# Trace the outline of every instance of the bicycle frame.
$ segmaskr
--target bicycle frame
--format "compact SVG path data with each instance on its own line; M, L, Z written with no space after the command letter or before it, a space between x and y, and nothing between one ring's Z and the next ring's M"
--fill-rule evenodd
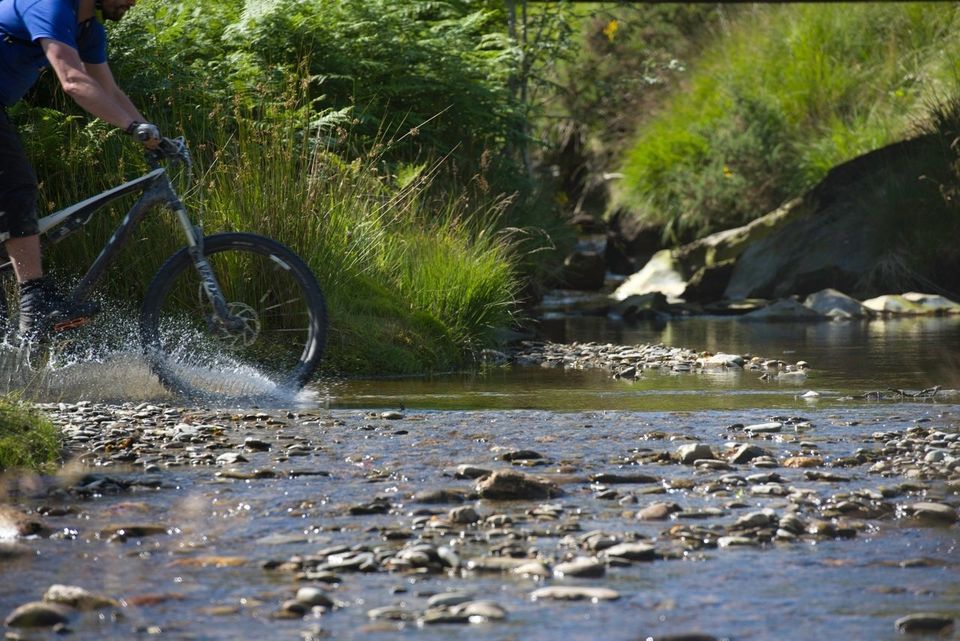
M95 213L118 198L139 191L143 193L132 206L97 257L69 295L75 300L86 300L120 250L125 245L132 233L155 205L163 205L175 214L184 232L189 252L200 277L205 293L213 305L217 318L229 328L233 328L238 321L229 311L212 269L203 254L203 232L191 221L164 168L156 168L144 175L37 220L42 238L49 244L54 244L73 234L89 223ZM12 262L0 265L0 271L12 269Z

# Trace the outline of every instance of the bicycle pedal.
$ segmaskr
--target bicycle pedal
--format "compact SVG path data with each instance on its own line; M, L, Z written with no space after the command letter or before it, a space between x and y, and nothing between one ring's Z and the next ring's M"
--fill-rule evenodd
M90 317L79 317L73 319L56 323L52 327L52 332L58 333L75 329L85 325L91 320Z

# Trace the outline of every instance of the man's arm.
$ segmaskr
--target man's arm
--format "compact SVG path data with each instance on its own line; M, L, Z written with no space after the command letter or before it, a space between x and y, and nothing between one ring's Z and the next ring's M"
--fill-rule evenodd
M117 87L106 64L86 66L81 60L78 51L70 46L52 39L41 39L40 43L64 91L80 106L94 116L122 129L126 129L133 121L144 122L143 118L125 95Z
M126 94L117 86L112 73L107 63L97 64L84 63L88 74L96 80L106 93L110 96L128 112L132 114L135 121L142 122L147 122Z

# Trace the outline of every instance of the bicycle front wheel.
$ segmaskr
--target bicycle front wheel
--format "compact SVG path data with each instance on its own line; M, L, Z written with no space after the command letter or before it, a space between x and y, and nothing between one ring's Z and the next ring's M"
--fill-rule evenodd
M186 396L269 395L299 390L315 371L323 355L327 325L325 300L317 281L305 262L285 246L268 238L248 233L221 233L204 238L204 253L220 286L231 321L227 324L216 314L186 247L164 262L148 288L140 317L141 338L149 364L165 386Z

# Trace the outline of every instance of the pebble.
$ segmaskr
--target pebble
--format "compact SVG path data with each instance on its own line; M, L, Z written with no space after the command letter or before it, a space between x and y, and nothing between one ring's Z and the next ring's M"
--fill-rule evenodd
M531 600L549 599L567 601L587 600L595 602L603 601L616 600L620 598L620 593L615 590L607 588L597 587L557 586L551 586L538 589L531 593Z
M77 611L63 604L40 601L34 601L19 606L7 616L4 622L6 626L16 628L47 628L68 623Z
M329 608L333 607L334 603L323 589L309 586L305 586L298 589L296 593L295 600L300 603L308 607L320 607Z
M120 607L120 603L115 599L90 592L80 587L56 584L49 587L42 597L45 602L62 604L80 610L93 610L111 607Z
M902 633L945 633L953 627L954 623L953 618L948 616L932 613L916 613L899 618L895 622L895 626L896 630Z
M587 557L577 557L572 560L555 565L553 569L553 575L559 578L567 577L590 578L599 578L605 575L606 571L606 566L595 558Z
M488 476L481 479L476 485L476 491L482 498L497 500L516 500L549 498L562 495L563 491L559 487L552 483L536 477L513 470L497 470Z
M643 521L650 521L665 520L669 518L671 514L682 511L681 507L675 503L656 502L636 512L635 519Z
M958 518L957 510L951 506L939 503L931 502L918 502L909 506L908 510L914 517L931 521L945 523L947 524L956 522Z

